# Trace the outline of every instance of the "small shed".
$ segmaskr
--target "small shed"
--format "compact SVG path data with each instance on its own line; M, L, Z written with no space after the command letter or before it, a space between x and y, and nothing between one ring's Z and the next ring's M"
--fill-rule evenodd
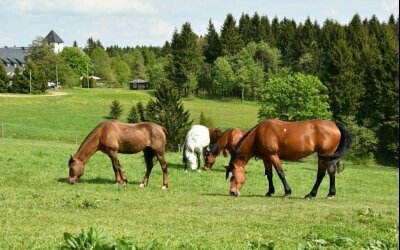
M134 80L129 82L129 86L131 90L146 90L150 89L150 82L145 80L140 79L136 79Z

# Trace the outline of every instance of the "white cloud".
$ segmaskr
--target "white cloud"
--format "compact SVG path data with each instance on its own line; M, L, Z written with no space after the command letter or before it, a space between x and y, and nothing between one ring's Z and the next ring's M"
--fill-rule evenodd
M67 0L63 1L45 0L16 0L15 5L19 10L27 12L47 12L51 11L53 12L60 13L66 12L76 14L86 14L90 15L107 14L136 13L141 14L152 14L156 12L152 5L147 2L143 0L115 0L111 1L105 0Z
M399 9L399 4L398 0L386 0L382 1L381 5L384 12L392 14L393 13L394 15L397 11L397 14Z
M166 35L171 37L174 30L175 27L173 25L166 21L159 19L151 19L149 22L149 33L154 36L164 36Z

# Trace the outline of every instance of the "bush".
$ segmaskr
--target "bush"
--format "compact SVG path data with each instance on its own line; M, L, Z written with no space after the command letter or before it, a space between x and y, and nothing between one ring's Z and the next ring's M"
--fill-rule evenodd
M264 119L275 118L288 121L294 121L312 119L329 119L333 116L329 110L328 95L328 90L316 76L306 75L299 73L291 73L289 70L285 69L277 73L268 74L268 79L261 88L260 101L261 107L258 113L259 119L260 121Z
M377 147L378 143L378 139L375 132L368 128L364 126L357 124L355 116L346 116L341 118L342 122L346 125L349 130L352 137L352 144L350 148L350 157L355 160L357 159L362 161L369 160L373 159L373 153L376 152Z
M113 100L111 105L110 106L110 112L108 118L110 119L114 119L118 120L121 115L123 110L121 105L119 101L117 100Z
M130 110L127 120L128 123L136 123L140 122L140 118L138 110L136 106L137 105L133 105Z
M199 124L205 126L209 128L211 127L215 127L213 125L213 122L211 118L204 115L203 111L201 111L199 119Z

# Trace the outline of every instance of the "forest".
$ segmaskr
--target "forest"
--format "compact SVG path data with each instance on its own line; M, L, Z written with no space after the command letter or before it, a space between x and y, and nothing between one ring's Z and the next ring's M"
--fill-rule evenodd
M100 41L90 37L82 48L75 42L71 47L67 47L59 54L55 54L43 40L37 39L32 42L25 70L16 72L10 80L2 67L0 67L0 92L25 93L42 93L47 91L47 81L58 81L64 88L79 87L95 87L99 85L110 87L125 87L131 79L144 79L150 81L154 90L168 83L173 84L181 97L194 98L232 99L251 100L260 103L259 120L267 118L278 118L286 120L297 120L319 118L339 120L348 125L353 134L353 153L360 158L373 158L383 163L398 165L399 73L399 18L392 15L383 21L373 16L363 20L356 13L348 24L342 24L328 18L322 25L308 18L303 22L297 23L293 20L285 18L281 20L256 13L252 15L243 13L237 21L232 14L227 14L220 31L216 30L213 21L209 20L207 33L203 35L195 34L189 22L174 30L170 41L159 47L149 46L121 47L117 45L106 47ZM98 85L90 76L100 77ZM12 86L6 84L11 80Z

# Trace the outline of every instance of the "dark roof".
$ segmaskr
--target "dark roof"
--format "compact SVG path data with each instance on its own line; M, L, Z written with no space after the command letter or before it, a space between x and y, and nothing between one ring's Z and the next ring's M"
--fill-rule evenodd
M24 47L2 47L4 48L0 48L0 58L5 60L8 58L23 58L28 54L28 50Z
M54 43L64 43L64 42L52 29L46 37L45 38L49 41L47 42Z
M148 83L150 82L142 79L136 79L129 82L132 83Z

